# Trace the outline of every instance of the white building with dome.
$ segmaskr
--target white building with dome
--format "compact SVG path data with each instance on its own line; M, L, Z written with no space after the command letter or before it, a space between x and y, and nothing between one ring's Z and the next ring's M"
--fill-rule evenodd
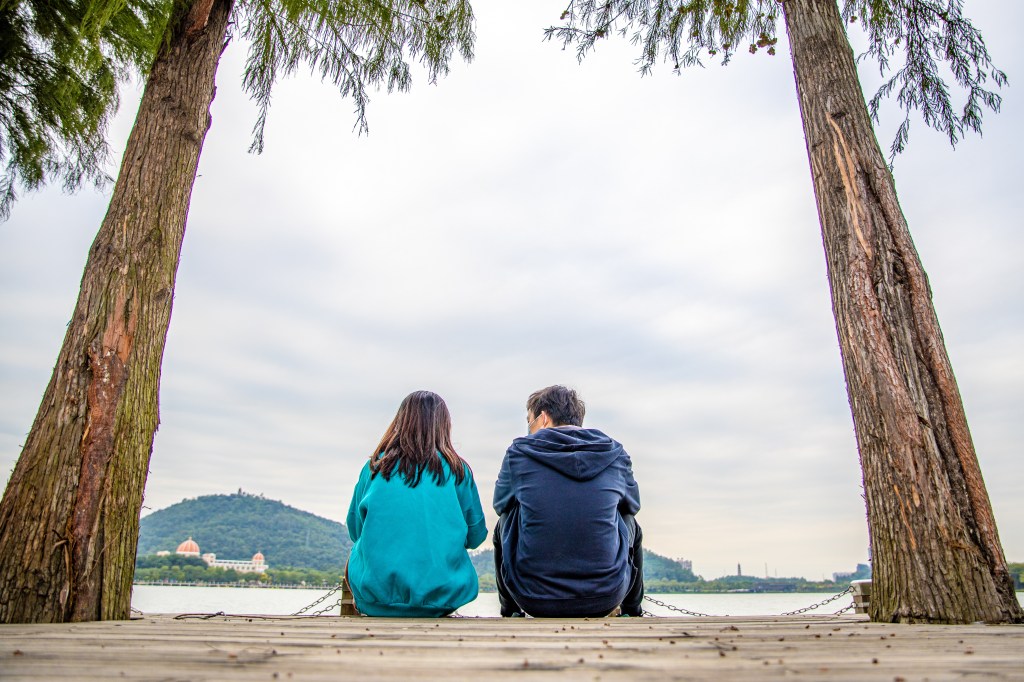
M263 554L259 551L249 560L219 560L214 553L201 553L198 544L190 537L176 548L176 555L197 557L201 558L208 566L213 567L233 570L246 573L264 573L268 568Z

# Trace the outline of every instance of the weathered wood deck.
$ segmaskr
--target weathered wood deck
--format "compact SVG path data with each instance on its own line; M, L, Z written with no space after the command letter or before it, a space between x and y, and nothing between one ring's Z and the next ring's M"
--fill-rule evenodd
M0 626L0 680L336 680L477 679L664 680L756 680L785 678L843 680L928 680L977 679L1024 680L1024 626L912 626L871 624L862 617L686 618L653 618L578 620L462 618L419 620L322 617L300 618L218 617L207 620L178 620L162 614L131 621L76 624Z

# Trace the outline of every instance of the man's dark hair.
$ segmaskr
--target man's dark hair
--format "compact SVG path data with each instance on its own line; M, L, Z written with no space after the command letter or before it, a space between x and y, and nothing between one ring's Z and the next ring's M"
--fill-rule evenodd
M585 413L585 404L579 397L575 390L559 385L554 385L537 391L530 395L527 401L527 412L534 417L539 416L541 412L546 412L556 426L570 425L575 426L582 426Z

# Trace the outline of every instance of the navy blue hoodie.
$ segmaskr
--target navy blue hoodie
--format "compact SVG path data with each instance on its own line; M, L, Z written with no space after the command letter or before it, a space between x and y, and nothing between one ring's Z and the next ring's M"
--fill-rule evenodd
M495 487L493 507L498 514L508 514L502 537L502 559L505 582L521 607L532 615L570 615L595 614L618 607L628 590L631 576L629 530L621 515L635 515L640 509L639 490L633 476L630 458L620 444L597 429L559 427L540 430L529 436L516 438L506 452Z

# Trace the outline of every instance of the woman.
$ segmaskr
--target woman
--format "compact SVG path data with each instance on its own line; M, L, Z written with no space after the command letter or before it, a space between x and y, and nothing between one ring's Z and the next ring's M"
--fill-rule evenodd
M484 516L471 468L455 451L451 442L451 417L442 397L428 391L418 391L406 396L376 449L362 469L347 515L348 532L354 543L350 555L347 574L357 610L371 616L438 617L447 615L477 597L479 580L466 550L477 547L487 536Z

